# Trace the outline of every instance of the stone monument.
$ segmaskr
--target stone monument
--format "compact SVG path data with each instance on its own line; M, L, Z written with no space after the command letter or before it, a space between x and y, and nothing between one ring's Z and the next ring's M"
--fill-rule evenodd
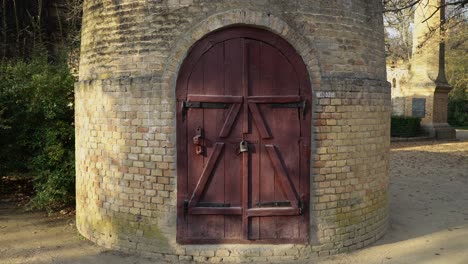
M401 81L402 87L398 90L392 88L392 96L394 103L394 113L402 114L422 118L421 126L429 135L439 139L454 139L456 136L455 130L447 123L447 116L448 94L451 88L447 81L445 74L445 41L444 36L445 10L444 1L438 0L422 0L416 7L414 19L412 58L410 62L410 67L401 64L398 72L398 67L389 69L389 79L395 78L397 84Z

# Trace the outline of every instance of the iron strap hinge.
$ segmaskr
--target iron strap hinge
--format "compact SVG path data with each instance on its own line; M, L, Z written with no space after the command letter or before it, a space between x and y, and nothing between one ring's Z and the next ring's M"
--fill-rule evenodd
M198 202L196 205L196 207L220 208L226 208L231 207L231 204L229 203L223 203L205 202ZM189 202L188 200L184 200L183 205L183 210L184 216L185 218L188 214L189 210Z
M207 102L187 101L182 101L181 109L182 115L182 120L185 121L186 114L187 110L187 108L191 108L208 109L225 109L229 108L227 103L215 102Z
M259 202L255 204L259 207L289 207L291 206L291 202L289 201L274 201L272 202ZM305 211L305 201L299 201L299 215L302 215Z
M272 108L300 108L302 113L303 118L305 119L306 105L307 105L306 100L303 100L299 102L285 103L271 103L268 105Z
M291 205L290 201L274 201L272 202L258 202L256 205L259 207L290 207Z
M197 207L213 207L217 208L222 207L231 207L231 204L229 203L222 203L206 202L198 202L197 205Z
M286 103L271 103L268 105L272 108L304 108L306 103L304 99L303 101L298 102Z
M228 104L227 103L213 102L202 102L188 101L184 101L183 103L183 107L186 108L199 108L218 109L224 109L228 108Z
M305 201L300 201L299 204L299 215L303 215L303 214L305 210Z

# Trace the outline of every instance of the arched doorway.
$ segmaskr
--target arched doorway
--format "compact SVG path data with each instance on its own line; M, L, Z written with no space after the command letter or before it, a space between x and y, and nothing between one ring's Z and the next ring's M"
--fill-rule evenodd
M309 235L309 199L311 115L311 88L306 67L292 46L280 37L266 30L246 27L232 27L209 34L192 47L180 70L177 82L177 213L177 242L185 243L307 243Z

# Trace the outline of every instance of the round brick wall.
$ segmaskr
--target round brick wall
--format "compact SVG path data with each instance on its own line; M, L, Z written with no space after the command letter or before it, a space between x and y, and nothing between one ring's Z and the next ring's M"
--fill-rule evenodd
M390 114L391 110L390 85L386 82L383 26L380 0L327 1L310 1L269 0L263 1L227 0L220 1L196 0L164 0L158 1L138 0L107 1L85 0L80 67L80 78L75 90L76 112L77 227L83 236L105 247L163 258L171 261L186 260L219 262L260 261L270 262L309 258L345 252L363 247L375 241L385 233L388 223L388 185ZM275 33L290 43L302 58L309 72L313 100L311 161L310 240L307 244L269 245L179 245L176 241L177 166L176 161L176 109L175 88L179 69L192 46L207 34L231 25L240 25L261 28Z

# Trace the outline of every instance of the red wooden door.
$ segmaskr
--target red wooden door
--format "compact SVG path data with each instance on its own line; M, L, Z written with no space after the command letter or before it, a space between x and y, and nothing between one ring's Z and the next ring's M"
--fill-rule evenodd
M178 156L177 239L179 243L306 243L308 239L310 139L311 119L310 108L311 98L310 85L307 72L301 58L287 42L270 32L258 29L237 27L223 30L210 35L195 44L181 68L177 84L177 146Z

